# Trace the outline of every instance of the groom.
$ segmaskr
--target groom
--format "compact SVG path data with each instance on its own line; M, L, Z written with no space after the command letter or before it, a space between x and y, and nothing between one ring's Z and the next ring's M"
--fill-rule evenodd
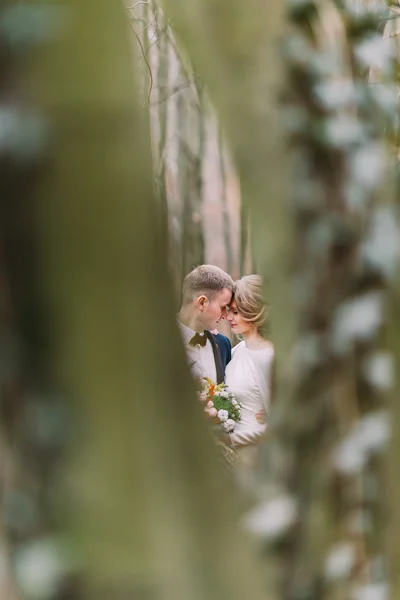
M212 265L201 265L188 274L184 279L182 293L182 305L177 317L178 323L182 336L192 373L196 376L208 377L213 381L219 383L223 382L226 367L231 357L231 345L228 338L218 333L212 333L220 319L226 317L226 310L231 300L234 289L234 283L230 276L221 269Z

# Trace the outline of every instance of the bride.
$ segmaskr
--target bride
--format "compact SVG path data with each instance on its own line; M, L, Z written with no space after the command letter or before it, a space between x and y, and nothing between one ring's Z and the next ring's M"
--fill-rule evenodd
M266 420L271 398L271 390L272 368L274 357L274 346L265 338L264 330L267 314L265 303L262 296L262 278L256 275L248 275L237 281L234 296L230 305L227 317L233 333L239 335L244 339L232 350L232 359L226 369L226 383L242 406L241 413L241 418L230 437L232 446L238 450L239 465L251 467L256 465L258 453L257 445L265 434L267 426Z

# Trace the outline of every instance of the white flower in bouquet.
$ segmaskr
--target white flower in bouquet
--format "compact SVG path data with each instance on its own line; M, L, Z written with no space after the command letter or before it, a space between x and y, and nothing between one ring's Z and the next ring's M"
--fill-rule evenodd
M229 393L225 391L220 391L218 395L224 398L228 398L229 397Z
M207 405L206 405L208 409L210 409L214 407L214 403L210 400L211 401L208 401Z
M202 391L199 395L199 396L200 401L204 401L203 402L207 400L208 395L206 391Z
M232 419L227 419L223 424L225 431L229 433L234 431L235 425L235 421Z
M221 423L222 423L228 420L229 416L229 414L227 410L222 409L218 411L217 415Z
M233 406L237 406L238 404L237 400L234 398L231 400L231 402Z

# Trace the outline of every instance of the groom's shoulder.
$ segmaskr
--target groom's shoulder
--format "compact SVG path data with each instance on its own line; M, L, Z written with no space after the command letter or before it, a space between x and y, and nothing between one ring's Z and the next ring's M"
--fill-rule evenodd
M231 347L231 343L228 337L218 332L219 333L213 333L214 336L217 342L225 345L229 348Z

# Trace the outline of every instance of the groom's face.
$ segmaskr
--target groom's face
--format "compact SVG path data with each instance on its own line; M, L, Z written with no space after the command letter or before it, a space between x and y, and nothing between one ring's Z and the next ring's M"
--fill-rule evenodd
M225 288L217 293L211 301L207 297L205 302L204 302L202 314L202 318L204 329L211 330L215 329L220 319L226 317L226 311L231 301L232 296L232 292Z

